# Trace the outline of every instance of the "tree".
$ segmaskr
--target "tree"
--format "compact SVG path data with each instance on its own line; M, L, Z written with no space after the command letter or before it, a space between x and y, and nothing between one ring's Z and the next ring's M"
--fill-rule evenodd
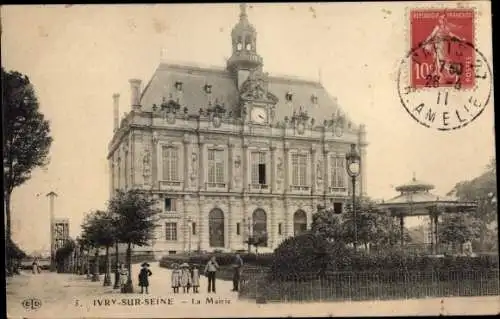
M471 214L455 213L451 214L444 214L440 226L438 229L439 233L439 237L441 242L455 245L459 245L462 254L463 252L463 247L465 243L473 240L479 237L480 229L480 221Z
M116 234L118 242L127 243L127 249L126 256L129 275L125 291L129 293L133 292L131 272L131 263L132 245L143 246L149 245L151 240L154 239L154 231L157 226L157 218L160 210L156 208L158 202L150 196L138 190L134 190L124 191L118 190L108 203L108 211L116 216Z
M49 149L52 142L49 123L39 111L39 104L32 86L27 76L15 71L6 72L2 67L2 102L3 124L3 156L4 173L3 177L4 187L4 204L6 212L6 240L11 241L11 220L10 201L13 190L24 183L29 179L34 168L47 165Z
M459 200L466 201L478 201L478 208L473 214L476 218L480 220L480 226L481 230L479 236L479 245L483 251L485 247L485 239L491 236L495 242L498 234L487 227L497 221L497 207L496 198L497 194L496 187L496 161L494 157L486 167L484 173L477 177L469 181L462 181L456 184L452 190L447 195L455 195Z
M340 214L335 214L334 209L326 209L322 206L318 206L318 211L312 215L311 231L313 234L321 236L331 242L344 242L343 231L343 222L342 218Z
M106 271L104 281L105 286L111 285L111 265L109 249L115 242L116 238L115 221L110 213L98 210L91 214L82 226L90 241L94 243L94 247L97 249L101 247L104 247L106 251ZM97 275L99 271L97 263L98 255L98 250L96 250L96 266L95 272Z

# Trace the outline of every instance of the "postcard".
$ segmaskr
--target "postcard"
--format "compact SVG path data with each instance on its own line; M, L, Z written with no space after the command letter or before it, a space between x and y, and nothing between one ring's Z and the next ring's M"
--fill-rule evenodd
M491 1L396 2L49 5L2 5L2 91L7 318L155 318L455 315L500 314Z

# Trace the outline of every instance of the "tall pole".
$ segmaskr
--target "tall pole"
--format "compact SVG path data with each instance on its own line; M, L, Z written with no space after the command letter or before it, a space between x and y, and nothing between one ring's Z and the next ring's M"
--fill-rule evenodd
M358 239L357 236L357 220L355 202L355 189L356 177L354 176L352 176L352 202L353 208L354 226L354 243L353 243L355 251L357 248Z
M50 267L51 271L55 271L55 237L54 230L55 232L54 226L55 220L54 203L55 197L59 196L53 191L51 191L46 195L49 199L49 203L50 223L50 251Z

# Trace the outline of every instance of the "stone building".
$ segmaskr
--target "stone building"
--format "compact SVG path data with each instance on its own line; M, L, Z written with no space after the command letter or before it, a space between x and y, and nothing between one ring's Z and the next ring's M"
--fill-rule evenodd
M363 125L355 125L338 106L336 101L320 83L292 77L273 76L263 72L263 59L257 51L257 32L248 19L245 5L241 5L240 20L231 32L232 52L225 68L209 68L161 63L146 86L142 88L141 80L131 79L131 109L120 122L118 116L118 94L114 94L114 135L109 145L110 190L137 188L145 190L160 201L162 212L162 221L153 244L154 250L165 254L197 249L209 251L245 249L248 236L266 235L267 241L258 251L272 250L283 240L308 228L318 204L332 206L341 212L351 190L346 170L345 154L353 143L358 145L362 163L356 194L365 193L366 134Z

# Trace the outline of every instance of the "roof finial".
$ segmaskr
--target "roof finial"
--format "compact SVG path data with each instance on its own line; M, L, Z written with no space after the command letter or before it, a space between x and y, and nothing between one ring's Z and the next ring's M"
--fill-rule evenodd
M243 20L247 18L247 13L246 11L247 7L246 3L242 3L241 5L240 3L240 20Z
M412 180L415 181L416 181L415 171L413 171L413 176Z

